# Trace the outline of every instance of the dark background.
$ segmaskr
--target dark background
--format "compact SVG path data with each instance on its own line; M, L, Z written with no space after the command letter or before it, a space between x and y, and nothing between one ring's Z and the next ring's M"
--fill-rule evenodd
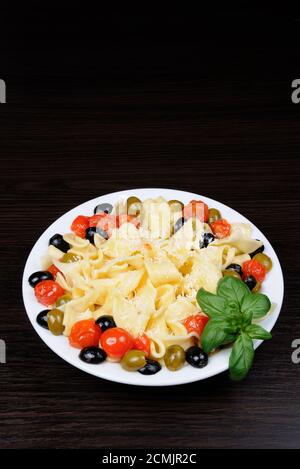
M207 12L176 10L175 5L166 13L152 7L148 12L111 10L99 12L80 2L67 6L56 4L46 7L37 2L31 7L1 6L0 29L0 77L7 83L7 104L0 107L1 209L1 317L0 336L7 342L7 364L0 366L0 448L194 447L199 448L300 447L300 366L291 363L291 341L300 336L298 253L300 212L299 165L300 143L299 122L300 106L291 102L291 81L300 77L299 44L299 15L295 10L287 12L248 6L215 8ZM226 373L206 381L172 388L140 388L116 384L87 375L63 362L43 344L29 324L21 298L21 276L27 256L38 236L57 218L76 205L102 194L133 187L168 187L199 193L218 200L241 212L263 230L277 252L284 271L286 291L284 305L271 342L263 344L257 353L252 371L246 380L238 384L231 383Z

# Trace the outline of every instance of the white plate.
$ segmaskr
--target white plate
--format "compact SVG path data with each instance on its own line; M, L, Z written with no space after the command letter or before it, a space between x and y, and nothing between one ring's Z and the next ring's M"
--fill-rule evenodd
M152 376L145 376L138 373L123 370L119 364L106 362L99 365L86 364L78 358L78 350L69 346L67 338L63 336L55 336L41 327L36 322L36 316L43 307L36 301L33 290L28 283L28 278L30 274L41 269L40 262L40 257L46 253L50 237L56 233L63 234L70 231L70 226L74 218L80 214L90 215L97 204L107 202L113 204L119 200L135 195L142 200L153 197L162 196L168 200L175 199L180 200L185 204L194 199L202 200L207 203L209 207L214 207L220 210L223 217L232 222L251 222L234 210L216 201L200 195L176 190L154 188L156 189L136 189L118 192L99 197L82 204L68 212L57 220L43 233L34 246L27 260L23 276L23 298L27 313L33 327L41 338L53 351L70 364L86 372L105 379L117 382L136 385L153 386L162 386L177 385L205 379L227 370L230 349L223 350L210 357L208 365L202 369L197 369L187 365L177 372L172 372L164 368L157 374ZM267 294L276 307L272 313L261 322L262 326L271 331L279 315L283 299L284 287L282 271L276 254L266 237L253 225L253 237L262 240L265 246L265 252L272 258L273 268L268 274L263 287L263 292ZM255 347L259 346L262 341L255 341Z

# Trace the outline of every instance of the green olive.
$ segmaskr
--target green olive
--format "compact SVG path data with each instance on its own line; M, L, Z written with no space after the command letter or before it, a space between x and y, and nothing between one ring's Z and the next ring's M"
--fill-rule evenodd
M241 277L237 271L233 270L224 270L222 271L223 277L227 276L234 277L240 280L241 280Z
M171 371L175 371L183 367L183 366L185 362L185 352L183 348L181 346L177 345L170 345L166 350L166 351L164 359L166 367Z
M142 203L140 199L136 197L132 196L127 199L126 206L126 210L128 215L131 215L136 216L140 214L142 206Z
M63 323L64 315L62 311L58 309L51 309L47 314L47 321L49 330L55 335L60 335L64 332L64 327Z
M59 307L65 304L71 300L72 298L71 294L69 293L67 293L65 294L58 298L58 299L55 304L56 307Z
M272 261L270 257L263 253L258 253L252 258L255 260L261 263L265 268L268 273L271 270L272 266Z
M123 357L121 361L121 365L125 370L130 371L136 371L142 368L146 365L146 355L144 351L136 350L129 350Z
M209 224L221 219L222 217L220 211L214 208L210 208L212 209L209 209L209 218L208 220Z
M168 203L172 212L182 212L184 208L184 204L181 202L177 200L170 200Z
M82 257L80 255L73 253L68 252L67 254L66 252L60 260L61 262L66 263L71 263L76 262L82 259Z
M256 280L256 284L255 286L251 291L252 293L256 293L260 291L261 287L261 282L257 281Z

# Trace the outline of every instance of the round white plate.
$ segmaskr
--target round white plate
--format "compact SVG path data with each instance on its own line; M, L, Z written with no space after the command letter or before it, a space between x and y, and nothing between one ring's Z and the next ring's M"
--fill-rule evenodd
M53 351L70 364L86 372L105 379L122 383L147 386L162 386L177 385L205 379L227 370L230 349L225 349L210 357L208 365L202 369L197 369L187 365L178 371L172 372L165 368L153 376L145 376L135 372L124 371L119 364L106 362L99 365L86 364L78 358L78 350L69 346L67 337L62 336L55 336L41 327L36 322L36 316L44 308L36 301L33 290L28 283L28 278L30 274L41 269L40 262L40 257L46 253L50 237L56 233L64 234L70 231L70 226L74 218L80 214L92 215L95 206L100 203L107 202L113 204L122 199L134 195L142 200L162 196L168 200L175 199L180 200L185 204L194 199L202 200L207 203L209 207L214 207L220 210L223 217L232 222L241 222L252 223L243 216L234 210L216 201L200 195L171 189L152 188L154 189L136 189L118 192L99 197L82 204L63 215L48 228L38 240L31 251L26 263L23 276L23 298L27 313L33 327L41 338ZM276 254L266 237L253 225L253 237L262 240L265 246L265 252L272 258L273 268L268 274L263 286L263 291L276 306L272 313L261 322L262 326L271 331L279 315L283 300L284 288L282 270ZM259 346L262 341L255 341L255 347Z

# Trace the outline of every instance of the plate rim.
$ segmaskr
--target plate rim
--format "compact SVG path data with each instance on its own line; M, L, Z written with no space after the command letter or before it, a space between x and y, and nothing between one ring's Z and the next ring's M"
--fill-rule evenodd
M188 379L183 377L180 379L180 370L175 373L169 372L173 379L168 382L159 382L149 380L154 376L147 377L138 374L128 372L128 378L115 376L111 377L101 375L96 371L100 369L95 365L89 365L79 361L69 357L65 358L64 353L54 348L51 343L51 335L49 342L43 332L36 322L30 315L27 306L27 296L28 284L27 271L30 264L31 258L37 246L56 223L74 212L79 211L81 207L87 204L95 203L105 197L118 197L115 202L131 192L143 191L144 193L156 191L158 196L163 195L158 191L165 192L175 192L180 193L185 197L196 197L216 204L232 211L239 217L251 224L252 228L260 233L267 242L272 251L277 264L278 272L282 294L279 303L276 304L277 313L272 325L268 330L271 331L277 322L282 308L285 288L283 271L277 254L269 240L260 229L241 213L229 206L217 200L203 195L177 189L169 188L164 188L153 187L149 188L135 188L107 193L81 203L64 213L52 222L40 235L29 252L25 264L22 277L22 292L23 302L27 316L33 328L44 343L58 356L63 360L78 369L99 378L118 383L137 386L154 387L182 385L207 379L222 373L228 369L228 363L216 369L212 369L206 376L197 376L192 373ZM229 357L230 348L217 352ZM255 350L264 342L260 340L255 340L254 344ZM141 380L136 382L133 378L140 375ZM192 368L193 371L200 371ZM43 255L39 252L39 256ZM159 378L159 374L155 375Z

